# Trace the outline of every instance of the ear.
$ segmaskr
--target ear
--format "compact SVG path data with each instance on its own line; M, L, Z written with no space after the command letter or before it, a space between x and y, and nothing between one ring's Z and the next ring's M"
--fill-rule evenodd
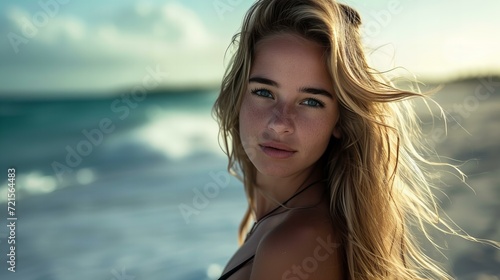
M340 128L338 125L338 124L334 127L332 135L337 139L340 139L342 135Z

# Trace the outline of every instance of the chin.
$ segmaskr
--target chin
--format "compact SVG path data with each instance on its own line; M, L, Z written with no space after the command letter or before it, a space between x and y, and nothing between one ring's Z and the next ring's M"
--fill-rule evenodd
M273 177L287 177L297 172L296 168L291 166L291 164L287 162L277 163L269 162L271 163L263 163L255 165L257 172L263 175Z

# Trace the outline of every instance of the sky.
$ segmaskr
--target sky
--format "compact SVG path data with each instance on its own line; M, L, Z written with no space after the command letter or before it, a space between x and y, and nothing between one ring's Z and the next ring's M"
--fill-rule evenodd
M180 87L217 86L220 82L229 57L224 55L233 34L237 32L245 13L253 2L248 0L162 0L108 0L104 1L52 0L26 1L0 1L0 94L68 94L87 93L102 94L139 85L152 70L162 74L161 87ZM415 75L419 78L439 80L458 76L500 74L500 37L498 31L500 24L500 0L463 1L459 0L373 0L369 1L346 0L342 2L358 9L363 21L362 35L372 64L381 71L399 67L401 75Z

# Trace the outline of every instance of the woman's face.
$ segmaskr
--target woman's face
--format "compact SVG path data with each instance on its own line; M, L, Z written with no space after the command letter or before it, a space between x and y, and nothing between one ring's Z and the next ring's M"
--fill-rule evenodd
M339 138L341 132L335 127L339 116L338 103L334 94L332 82L328 73L323 55L324 49L315 42L290 34L282 34L263 38L256 46L254 61L250 73L247 89L244 95L240 111L239 123L241 140L245 151L258 172L263 175L277 177L286 177L308 170L322 155L326 149L332 135Z

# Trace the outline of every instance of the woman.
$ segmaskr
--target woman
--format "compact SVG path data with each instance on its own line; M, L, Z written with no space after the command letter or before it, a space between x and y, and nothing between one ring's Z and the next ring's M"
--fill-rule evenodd
M409 98L423 96L418 93L396 89L367 65L360 41L359 28L361 22L359 14L350 7L328 0L260 0L247 12L238 41L234 38L237 48L223 80L220 95L214 106L214 113L220 124L223 146L229 158L228 170L243 180L248 202L248 208L239 230L241 246L227 265L220 279L432 279L450 277L422 252L408 230L409 223L423 229L425 223L449 232L457 233L439 218L430 188L432 187L426 167L434 165L421 156L426 151L420 141L421 136ZM249 230L251 219L256 221Z

